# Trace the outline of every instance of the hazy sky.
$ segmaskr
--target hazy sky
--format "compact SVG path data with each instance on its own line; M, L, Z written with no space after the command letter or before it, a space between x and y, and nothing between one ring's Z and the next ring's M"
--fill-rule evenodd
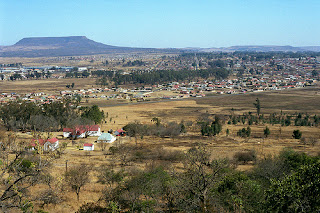
M139 47L217 47L237 45L291 45L295 46L320 45L320 0L191 0L0 0L0 45L11 45L25 37L48 37L82 35L99 42L112 45Z

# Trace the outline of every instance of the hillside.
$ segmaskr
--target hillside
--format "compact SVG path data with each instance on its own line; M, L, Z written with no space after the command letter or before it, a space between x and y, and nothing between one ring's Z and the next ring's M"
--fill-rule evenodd
M42 57L65 56L86 55L101 54L122 53L145 52L166 52L179 51L177 50L145 48L141 48L121 47L108 45L93 41L84 36L71 36L69 37L40 37L24 38L19 41L13 45L0 48L0 57Z

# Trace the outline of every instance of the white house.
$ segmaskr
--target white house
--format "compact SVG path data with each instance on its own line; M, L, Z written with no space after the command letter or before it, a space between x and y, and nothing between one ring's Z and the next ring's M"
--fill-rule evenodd
M44 147L44 151L53 151L59 148L59 140L56 138L52 138L50 139L49 139L45 142Z
M37 146L43 147L43 151L53 151L59 148L59 140L56 138L53 138L45 140L41 139L32 139L30 146L31 146L31 150L34 150L38 147Z
M94 149L94 144L86 143L85 142L83 150L88 151L93 151Z
M63 137L66 138L71 137L72 128L63 128Z
M99 125L91 125L93 126L89 126L87 134L89 135L87 136L100 136L101 134L101 130Z
M63 131L63 135L65 138L69 137L80 138L84 138L88 136L100 136L101 134L101 130L99 125L80 125L73 128L64 128Z

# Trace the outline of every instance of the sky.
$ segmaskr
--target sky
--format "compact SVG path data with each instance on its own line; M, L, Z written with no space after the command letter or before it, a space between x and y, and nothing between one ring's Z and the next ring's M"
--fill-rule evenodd
M0 45L12 45L24 37L86 36L90 39L106 44L119 46L140 47L170 48L197 47L207 48L212 47L225 47L237 45L277 45L310 46L320 45L320 0L314 0L49 0L0 0Z

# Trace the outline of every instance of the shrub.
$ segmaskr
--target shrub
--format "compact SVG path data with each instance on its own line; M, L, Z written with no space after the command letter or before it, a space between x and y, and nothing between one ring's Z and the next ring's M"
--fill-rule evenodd
M163 160L173 162L181 161L183 159L184 155L185 154L181 151L175 150L166 150L161 148L160 150L159 148L158 154L158 158L159 160Z
M38 199L39 200L43 202L42 206L50 204L54 204L55 205L61 202L61 199L58 193L57 194L54 190L50 189L45 189L47 190L42 191L39 196Z
M249 151L244 151L235 153L234 158L234 159L237 163L241 163L245 164L251 161L255 161L257 157L256 154L257 153L253 150L247 150Z
M264 136L267 138L270 134L270 130L266 125L266 128L264 130Z
M300 139L302 136L302 132L299 130L294 130L293 132L293 136L292 134L293 138L298 139Z
M109 151L111 154L112 155L116 154L119 150L117 147L113 146L112 145L109 149Z

